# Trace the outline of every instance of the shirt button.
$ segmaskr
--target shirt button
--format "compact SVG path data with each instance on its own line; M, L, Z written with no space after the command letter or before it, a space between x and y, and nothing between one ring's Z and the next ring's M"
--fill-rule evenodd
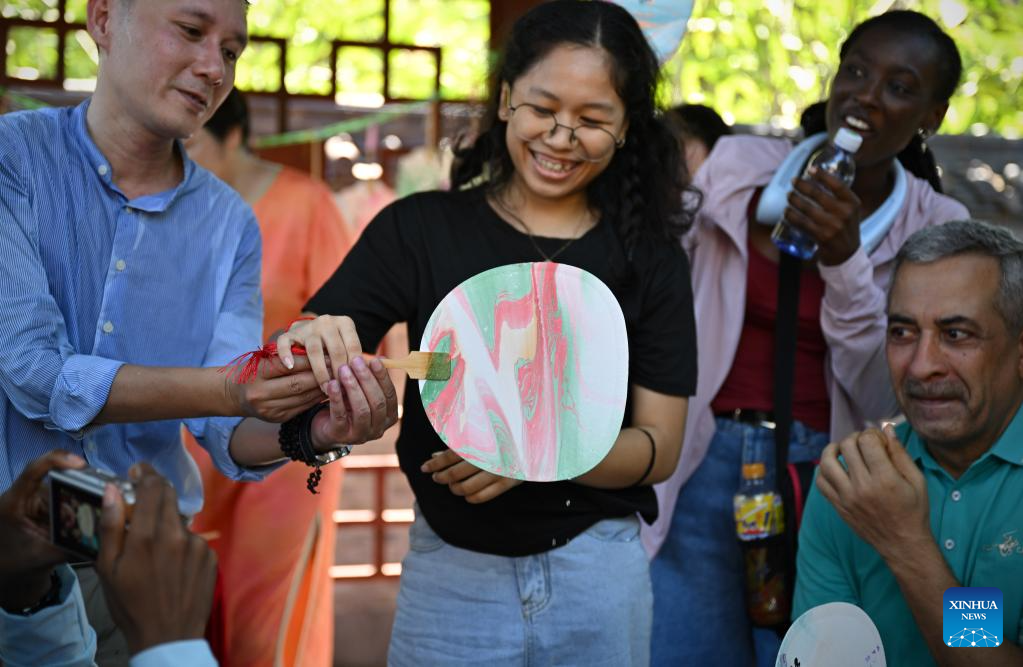
M126 267L126 262L122 259L120 259L116 261L115 266L118 271L123 271Z
M945 549L950 551L954 549L955 545L955 541L950 538L945 540L944 545Z
M565 503L565 504L566 507L570 507L571 503L571 500L569 499L567 499Z
M114 328L112 322L108 321L104 323L102 328L105 333L109 334L113 332Z
M958 490L954 490L951 494L951 496L952 500L957 502L961 499L962 495L960 491Z
M95 453L96 449L96 446L93 440L89 439L86 443L86 448L87 452L91 453Z
M109 172L109 168L104 164L102 164L97 167L97 171L99 175L104 176Z

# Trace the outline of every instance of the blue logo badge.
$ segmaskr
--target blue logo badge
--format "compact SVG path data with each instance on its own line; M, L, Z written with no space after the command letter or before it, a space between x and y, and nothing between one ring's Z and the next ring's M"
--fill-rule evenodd
M944 592L943 630L945 644L951 647L998 647L1003 641L1003 595L1000 589L992 587L951 587Z

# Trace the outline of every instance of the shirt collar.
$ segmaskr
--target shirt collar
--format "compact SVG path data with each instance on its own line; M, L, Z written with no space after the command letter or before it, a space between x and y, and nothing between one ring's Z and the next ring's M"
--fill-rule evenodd
M161 213L168 209L180 194L188 190L196 170L196 164L188 157L181 140L175 140L175 150L182 158L184 166L184 177L177 185L166 191L141 196L131 200L113 183L110 164L94 142L88 130L86 120L87 111L91 98L87 98L72 111L72 129L74 136L92 171L110 193L119 198L132 208L152 213Z
M1013 464L1023 466L1023 406L1021 406L1012 420L997 442L989 451L990 455L995 456Z
M972 464L971 468L989 457L996 457L1010 464L1023 466L1023 405L1017 411L1012 421L995 444L976 461ZM907 452L910 456L924 467L933 470L943 470L931 455L915 431L906 423L897 428L899 439L906 443Z
M915 431L911 427L908 422L904 422L895 428L898 439L905 443L906 449L910 457L924 468L929 470L944 471L941 467L933 458Z

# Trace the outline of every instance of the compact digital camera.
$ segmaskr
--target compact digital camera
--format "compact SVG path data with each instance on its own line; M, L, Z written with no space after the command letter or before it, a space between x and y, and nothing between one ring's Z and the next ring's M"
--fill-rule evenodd
M58 546L91 561L96 559L99 549L99 529L102 510L102 500L106 484L111 483L120 491L129 512L134 504L135 496L133 485L129 482L103 470L88 467L79 469L51 470L48 474L50 486L50 525L51 541Z

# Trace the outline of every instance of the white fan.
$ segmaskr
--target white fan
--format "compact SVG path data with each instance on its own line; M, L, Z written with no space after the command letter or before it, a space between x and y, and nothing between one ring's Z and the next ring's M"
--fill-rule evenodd
M807 611L796 620L783 638L775 667L887 667L881 639L876 626L865 612L857 606L843 602L834 602L815 607Z

